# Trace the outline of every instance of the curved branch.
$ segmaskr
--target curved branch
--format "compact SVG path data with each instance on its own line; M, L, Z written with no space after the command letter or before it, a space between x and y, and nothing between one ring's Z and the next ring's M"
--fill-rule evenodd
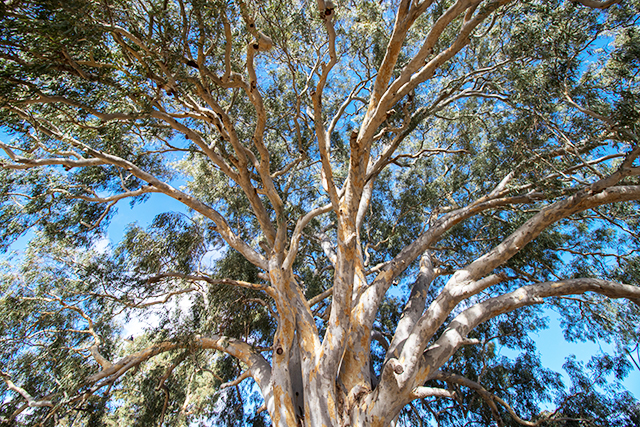
M298 220L292 236L289 250L282 267L287 271L292 266L296 256L297 256L300 238L304 229L313 218L328 212L332 209L332 205L328 205L314 209Z
M121 168L151 185L161 192L177 200L212 220L217 225L216 230L228 244L239 252L251 263L264 270L269 269L266 260L245 242L234 233L224 217L217 211L189 194L179 190L141 169L133 163L120 157L97 150L73 138L63 134L51 124L46 125L38 121L34 121L27 113L20 110L14 109L15 112L39 130L51 137L68 143L75 147L80 148L94 157Z
M391 261L376 269L378 273L372 284L360 297L359 305L362 306L363 324L369 325L373 323L377 309L385 294L395 278L405 270L419 256L429 247L439 240L444 233L462 221L482 212L493 208L522 203L531 203L542 198L539 193L531 193L526 195L510 197L501 197L472 204L448 213L438 219L421 235L412 243L402 249L398 255Z
M429 251L425 251L420 260L419 274L412 287L410 296L405 306L401 317L398 323L388 352L385 358L397 357L402 348L403 343L409 335L413 327L424 311L428 290L435 277L435 270L433 264L432 257Z
M239 376L235 379L233 380L220 385L220 390L231 387L234 387L238 385L243 381L248 378L252 376L251 375L250 371L245 371Z
M0 146L15 163L10 163L0 162L0 167L17 170L21 170L44 166L48 166L59 165L68 168L83 167L104 165L108 163L98 158L76 160L67 158L51 158L31 159L16 155L8 146L0 142Z
M594 195L590 190L584 190L573 196L555 203L544 208L521 226L492 250L462 269L455 272L443 289L416 324L403 350L401 359L407 364L404 380L408 380L415 374L420 362L420 357L428 342L449 314L459 302L503 280L502 275L494 275L480 279L507 261L552 224L581 211L610 203L640 199L640 186L621 186L608 189Z
M597 293L612 298L626 298L640 307L640 287L596 278L577 278L551 282L547 282L521 287L512 292L483 301L465 310L454 319L436 343L425 352L421 370L433 371L434 366L441 366L464 342L466 335L478 325L498 315L513 311L524 306L543 303L545 298L558 296L582 294L589 292Z
M160 379L155 389L158 390L163 387L165 382L169 377L172 373L175 368L179 365L187 358L189 352L185 352L177 358L166 370L162 377Z
M446 372L439 371L434 379L444 381L448 383L455 383L471 389L477 392L490 407L493 416L499 426L503 426L504 422L501 418L497 408L496 402L500 403L509 413L516 422L527 427L536 427L548 421L577 420L568 418L556 418L557 413L562 409L569 399L575 395L568 396L564 401L554 412L549 415L543 416L534 422L525 420L518 416L511 406L501 398L488 391L480 384L465 377L459 375Z
M249 367L254 378L261 387L267 384L270 376L270 367L267 361L258 353L254 352L251 346L239 340L222 336L202 337L197 335L194 340L189 342L164 342L158 343L125 357L86 379L83 384L90 387L83 395L90 394L103 387L112 383L131 369L159 354L179 349L197 348L218 350L226 353L238 359Z
M265 192L275 211L278 218L283 212L284 204L275 187L270 170L270 153L264 142L264 134L267 120L267 116L262 97L257 84L257 76L254 65L254 55L259 52L255 46L261 44L259 43L250 43L247 47L247 68L250 79L250 84L246 91L256 111L257 121L253 135L253 142L260 155L260 161L257 168L261 178ZM273 225L269 224L272 227L264 226L265 232L271 243L276 243L275 247L277 251L281 251L285 243L276 238L283 233L274 233L272 229ZM266 38L263 34L255 31L259 37ZM279 225L279 228L286 227L286 225ZM257 213L261 213L260 209L256 209Z
M61 189L55 188L50 191L56 193L62 193L67 197L73 199L77 199L90 202L101 203L109 203L116 202L122 199L132 197L136 197L144 194L153 193L159 193L159 191L150 186L144 186L137 190L128 191L119 194L115 194L111 196L101 197L97 196L97 195L93 197L80 195L76 195L72 193L65 189Z
M626 298L640 306L640 287L594 278L580 278L535 284L521 287L512 292L486 300L467 309L455 318L437 341L423 353L414 346L415 356L418 361L419 367L413 375L408 345L405 346L401 360L392 359L384 367L384 372L391 372L400 385L409 384L424 384L427 380L436 379L456 382L476 390L490 406L495 397L484 390L480 385L465 378L442 373L438 370L457 350L461 346L467 343L466 335L482 323L501 314L513 311L524 306L543 303L545 298L566 295L583 294L587 292L598 293L613 298ZM520 419L521 424L532 426L539 424L532 424ZM496 399L501 405L506 403ZM491 411L496 413L494 406ZM386 378L383 372L382 378Z
M609 0L605 1L587 0L571 0L575 3L579 3L585 6L592 8L603 9L608 8L613 5L621 2L619 1L621 0Z
M371 339L377 341L380 345L387 353L388 354L390 345L387 339L382 332L381 332L377 330L373 330L371 333Z
M152 276L147 279L147 283L152 284L166 278L177 278L192 281L204 281L213 285L227 285L241 287L251 289L264 291L271 296L275 296L274 291L269 285L263 284L257 284L238 280L228 279L214 279L205 275L190 274L174 273L163 273ZM189 290L187 290L173 292L176 294L186 292Z
M460 375L439 371L434 379L440 380L449 383L455 383L470 388L478 393L481 397L489 406L493 417L500 427L504 426L504 423L498 411L498 409L493 399L495 396L489 392L480 384Z
M371 112L378 106L380 99L385 92L394 70L407 34L407 33L417 18L433 3L433 0L427 0L418 5L408 0L404 0L400 3L396 16L393 30L385 51L385 55L379 68L370 99L369 109L366 116L369 117Z
M8 389L13 391L19 394L26 400L29 407L52 407L55 405L49 400L38 400L33 398L27 391L13 383L10 375L0 370L0 376L4 381Z
M640 199L640 186L625 186L613 187L593 194L595 188L599 191L602 181L608 181L618 173L617 173L594 184L589 188L574 195L544 208L521 226L513 233L493 249L467 266L454 274L447 284L447 288L452 291L456 298L462 296L466 297L485 288L477 280L508 260L552 224L573 214L605 204Z

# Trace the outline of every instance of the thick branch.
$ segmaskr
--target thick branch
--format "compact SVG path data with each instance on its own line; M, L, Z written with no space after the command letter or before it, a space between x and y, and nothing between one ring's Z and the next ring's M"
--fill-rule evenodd
M224 352L238 359L249 367L254 378L261 387L267 385L270 374L270 368L267 361L247 344L236 339L221 336L203 337L197 336L193 342L162 342L134 353L114 363L109 367L87 378L84 383L91 386L90 392L112 383L130 369L142 363L159 354L178 349L186 349L193 346L205 349L212 349Z
M428 290L435 277L435 272L431 254L427 251L421 256L419 274L413 286L408 300L398 324L386 358L397 357L402 348L404 342L424 310Z
M508 260L552 224L578 212L605 204L640 199L640 186L623 186L610 188L594 195L589 191L583 191L567 199L555 203L543 209L524 224L491 251L457 272L450 279L443 290L433 302L415 326L405 345L401 358L408 367L407 372L415 372L423 351L427 343L455 306L461 301L501 281L501 275L493 275L481 280L478 280ZM407 373L405 378L409 378L412 374Z
M408 31L416 20L433 2L433 0L427 0L418 5L411 1L407 0L403 0L400 4L396 16L393 30L385 52L385 55L379 68L371 96L367 117L378 105L381 97L386 90L396 65L405 39Z
M11 379L10 375L4 372L0 371L0 376L4 381L8 389L13 391L19 394L26 400L29 407L53 407L54 405L51 401L47 400L38 400L33 398L27 391L20 387L14 384Z
M587 292L593 292L612 298L627 298L640 307L640 287L594 278L579 278L524 286L512 292L486 300L467 309L455 318L440 338L425 353L423 364L423 372L429 371L434 373L434 368L443 365L457 349L464 344L464 340L469 332L482 323L501 314L513 311L524 306L544 303L543 298L558 296L583 294Z
M475 203L448 213L438 219L421 235L412 243L404 248L393 260L380 267L377 275L372 284L361 296L359 305L363 306L363 322L369 325L373 323L377 309L385 294L395 278L407 268L419 256L429 247L436 243L446 231L462 221L489 209L522 203L531 203L540 198L540 194L532 193L528 195L493 199L480 203Z
M15 154L10 148L10 147L0 142L0 146L14 163L8 163L0 162L1 167L9 169L21 170L52 165L60 165L69 168L95 166L103 165L107 163L100 159L95 158L89 159L52 158L44 158L36 159L23 157Z

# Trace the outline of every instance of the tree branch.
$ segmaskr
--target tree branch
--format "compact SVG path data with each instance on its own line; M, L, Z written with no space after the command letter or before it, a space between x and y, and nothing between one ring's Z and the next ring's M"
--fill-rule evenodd
M212 349L224 352L238 359L248 366L254 378L261 388L267 384L270 374L269 363L259 354L253 351L251 346L236 339L217 335L209 337L196 336L192 342L160 342L121 359L110 366L87 378L83 383L91 387L87 392L92 393L104 386L112 383L130 369L159 354L179 349L187 349L193 346L205 349Z
M101 159L107 163L120 167L140 179L148 183L163 193L179 201L215 222L216 230L225 241L233 248L242 253L245 258L258 267L268 271L267 261L233 232L223 216L214 209L206 205L196 198L173 187L141 169L131 162L120 157L97 150L71 137L66 136L56 129L52 124L46 125L33 119L24 112L14 109L23 119L31 123L39 130L53 138L69 143L73 146L81 149L96 158Z
M239 376L234 380L225 383L220 386L220 390L231 387L234 387L238 385L243 381L248 378L252 376L251 375L250 371L245 371Z
M444 215L433 222L428 229L413 242L401 250L395 258L378 269L377 275L369 288L365 290L360 299L359 303L362 307L363 315L367 325L372 324L378 306L393 281L402 272L419 256L429 247L435 244L445 232L464 220L489 209L521 203L531 203L541 198L541 194L536 193L519 196L496 198L457 209Z
M455 383L470 388L478 393L481 397L489 406L494 419L500 427L504 425L504 423L498 411L498 409L494 401L495 396L487 391L483 386L478 383L459 375L438 371L437 375L433 378L450 383Z
M402 346L404 342L409 335L413 327L424 311L428 290L435 277L435 272L433 264L433 259L429 251L425 251L420 260L420 269L417 277L413 285L409 298L396 328L395 333L385 359L392 357L397 357L402 350Z
M608 189L596 194L584 190L578 194L548 206L535 215L492 250L464 268L454 273L441 292L416 324L403 351L402 359L412 366L408 371L413 371L417 368L418 358L437 329L443 323L447 316L459 302L502 280L498 274L482 280L477 280L492 271L512 257L550 225L575 213L601 205L615 202L640 199L640 186L622 186Z
M332 204L317 208L309 212L297 221L296 226L291 237L291 241L287 255L283 263L283 268L286 270L290 269L294 262L298 252L300 238L304 229L313 218L328 212L332 209Z
M453 320L439 339L425 352L422 367L423 374L428 376L427 371L433 372L434 367L440 367L462 345L468 333L480 324L492 318L528 305L544 303L544 298L558 296L583 294L587 292L593 292L612 298L626 298L640 307L640 287L594 278L579 278L552 282L546 282L521 287L512 292L489 299L475 305L465 310Z
M430 397L443 397L453 399L455 398L455 394L445 389L429 387L421 386L413 389L412 392L414 399L420 399Z
M20 387L15 385L12 381L10 375L0 370L0 376L4 381L8 389L13 391L19 394L26 400L29 407L54 407L53 401L48 400L37 400L32 397L27 391Z
M309 299L308 303L310 307L312 307L332 295L333 291L333 287L331 287L323 292L310 299Z
M265 284L256 284L238 280L226 279L214 279L206 275L174 273L162 273L150 277L147 279L147 283L151 284L167 278L177 278L192 281L204 281L213 285L227 285L263 291L269 295L275 297L274 289L270 286ZM172 293L174 294L187 292L188 290L178 291Z
M579 3L583 5L591 8L604 9L609 7L615 4L620 3L620 0L594 1L596 0L571 0L575 3Z

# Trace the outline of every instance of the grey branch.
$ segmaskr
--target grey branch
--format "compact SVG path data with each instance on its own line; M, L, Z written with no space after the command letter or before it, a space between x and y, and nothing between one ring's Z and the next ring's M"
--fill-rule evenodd
M52 402L48 400L37 400L32 397L27 391L20 387L14 384L11 379L10 375L0 370L0 375L6 384L8 389L13 391L21 395L27 402L29 407L52 407L54 406Z
M620 0L594 1L596 0L571 0L575 3L579 3L583 5L591 8L604 9L609 7L620 2Z

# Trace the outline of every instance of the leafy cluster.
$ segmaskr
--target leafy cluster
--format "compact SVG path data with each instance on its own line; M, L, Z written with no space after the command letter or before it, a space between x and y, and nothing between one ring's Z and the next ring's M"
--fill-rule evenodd
M251 367L223 350L240 342L271 364L287 313L272 291L285 255L297 248L289 272L321 337L326 333L334 307L330 289L338 282L335 254L345 247L340 227L344 212L334 206L327 180L333 180L342 198L360 161L368 162L361 184L369 198L358 218L357 254L364 282L356 298L447 214L491 200L506 200L452 224L426 250L433 258L435 277L426 291L426 309L446 290L449 279L506 241L546 209L615 176L617 188L639 187L638 142L640 123L640 1L628 0L597 12L577 1L477 1L470 14L489 16L465 40L464 48L436 67L427 79L389 107L361 160L353 157L360 128L376 113L370 103L396 27L395 11L407 2L338 1L320 11L314 2L172 1L20 0L0 2L0 122L7 137L0 144L0 247L6 251L20 236L33 236L23 256L8 257L2 271L0 309L0 423L28 425L269 425L256 382L243 381ZM604 341L612 348L584 363L568 357L564 376L543 367L532 334L545 327L550 310L532 306L494 316L478 326L425 386L446 390L449 395L417 399L399 413L399 424L450 426L537 423L543 426L632 426L640 423L640 406L622 383L637 361L640 310L631 302L595 294L546 300L561 319L567 341ZM637 198L586 209L554 221L493 271L501 280L455 305L426 345L435 345L455 318L471 306L529 285L590 276L640 287L640 203ZM397 275L376 311L370 351L371 389L379 382L391 356L386 353L421 273L415 255ZM434 1L407 32L389 77L400 80L443 17L461 1ZM159 212L149 225L130 224L120 242L103 246L119 202L143 203L151 197L170 197L186 205L183 212ZM447 26L430 48L424 67L454 46L468 20L463 13ZM135 361L101 382L95 376L111 368L105 361ZM215 337L218 351L201 348L202 337ZM306 214L322 209L298 230Z

